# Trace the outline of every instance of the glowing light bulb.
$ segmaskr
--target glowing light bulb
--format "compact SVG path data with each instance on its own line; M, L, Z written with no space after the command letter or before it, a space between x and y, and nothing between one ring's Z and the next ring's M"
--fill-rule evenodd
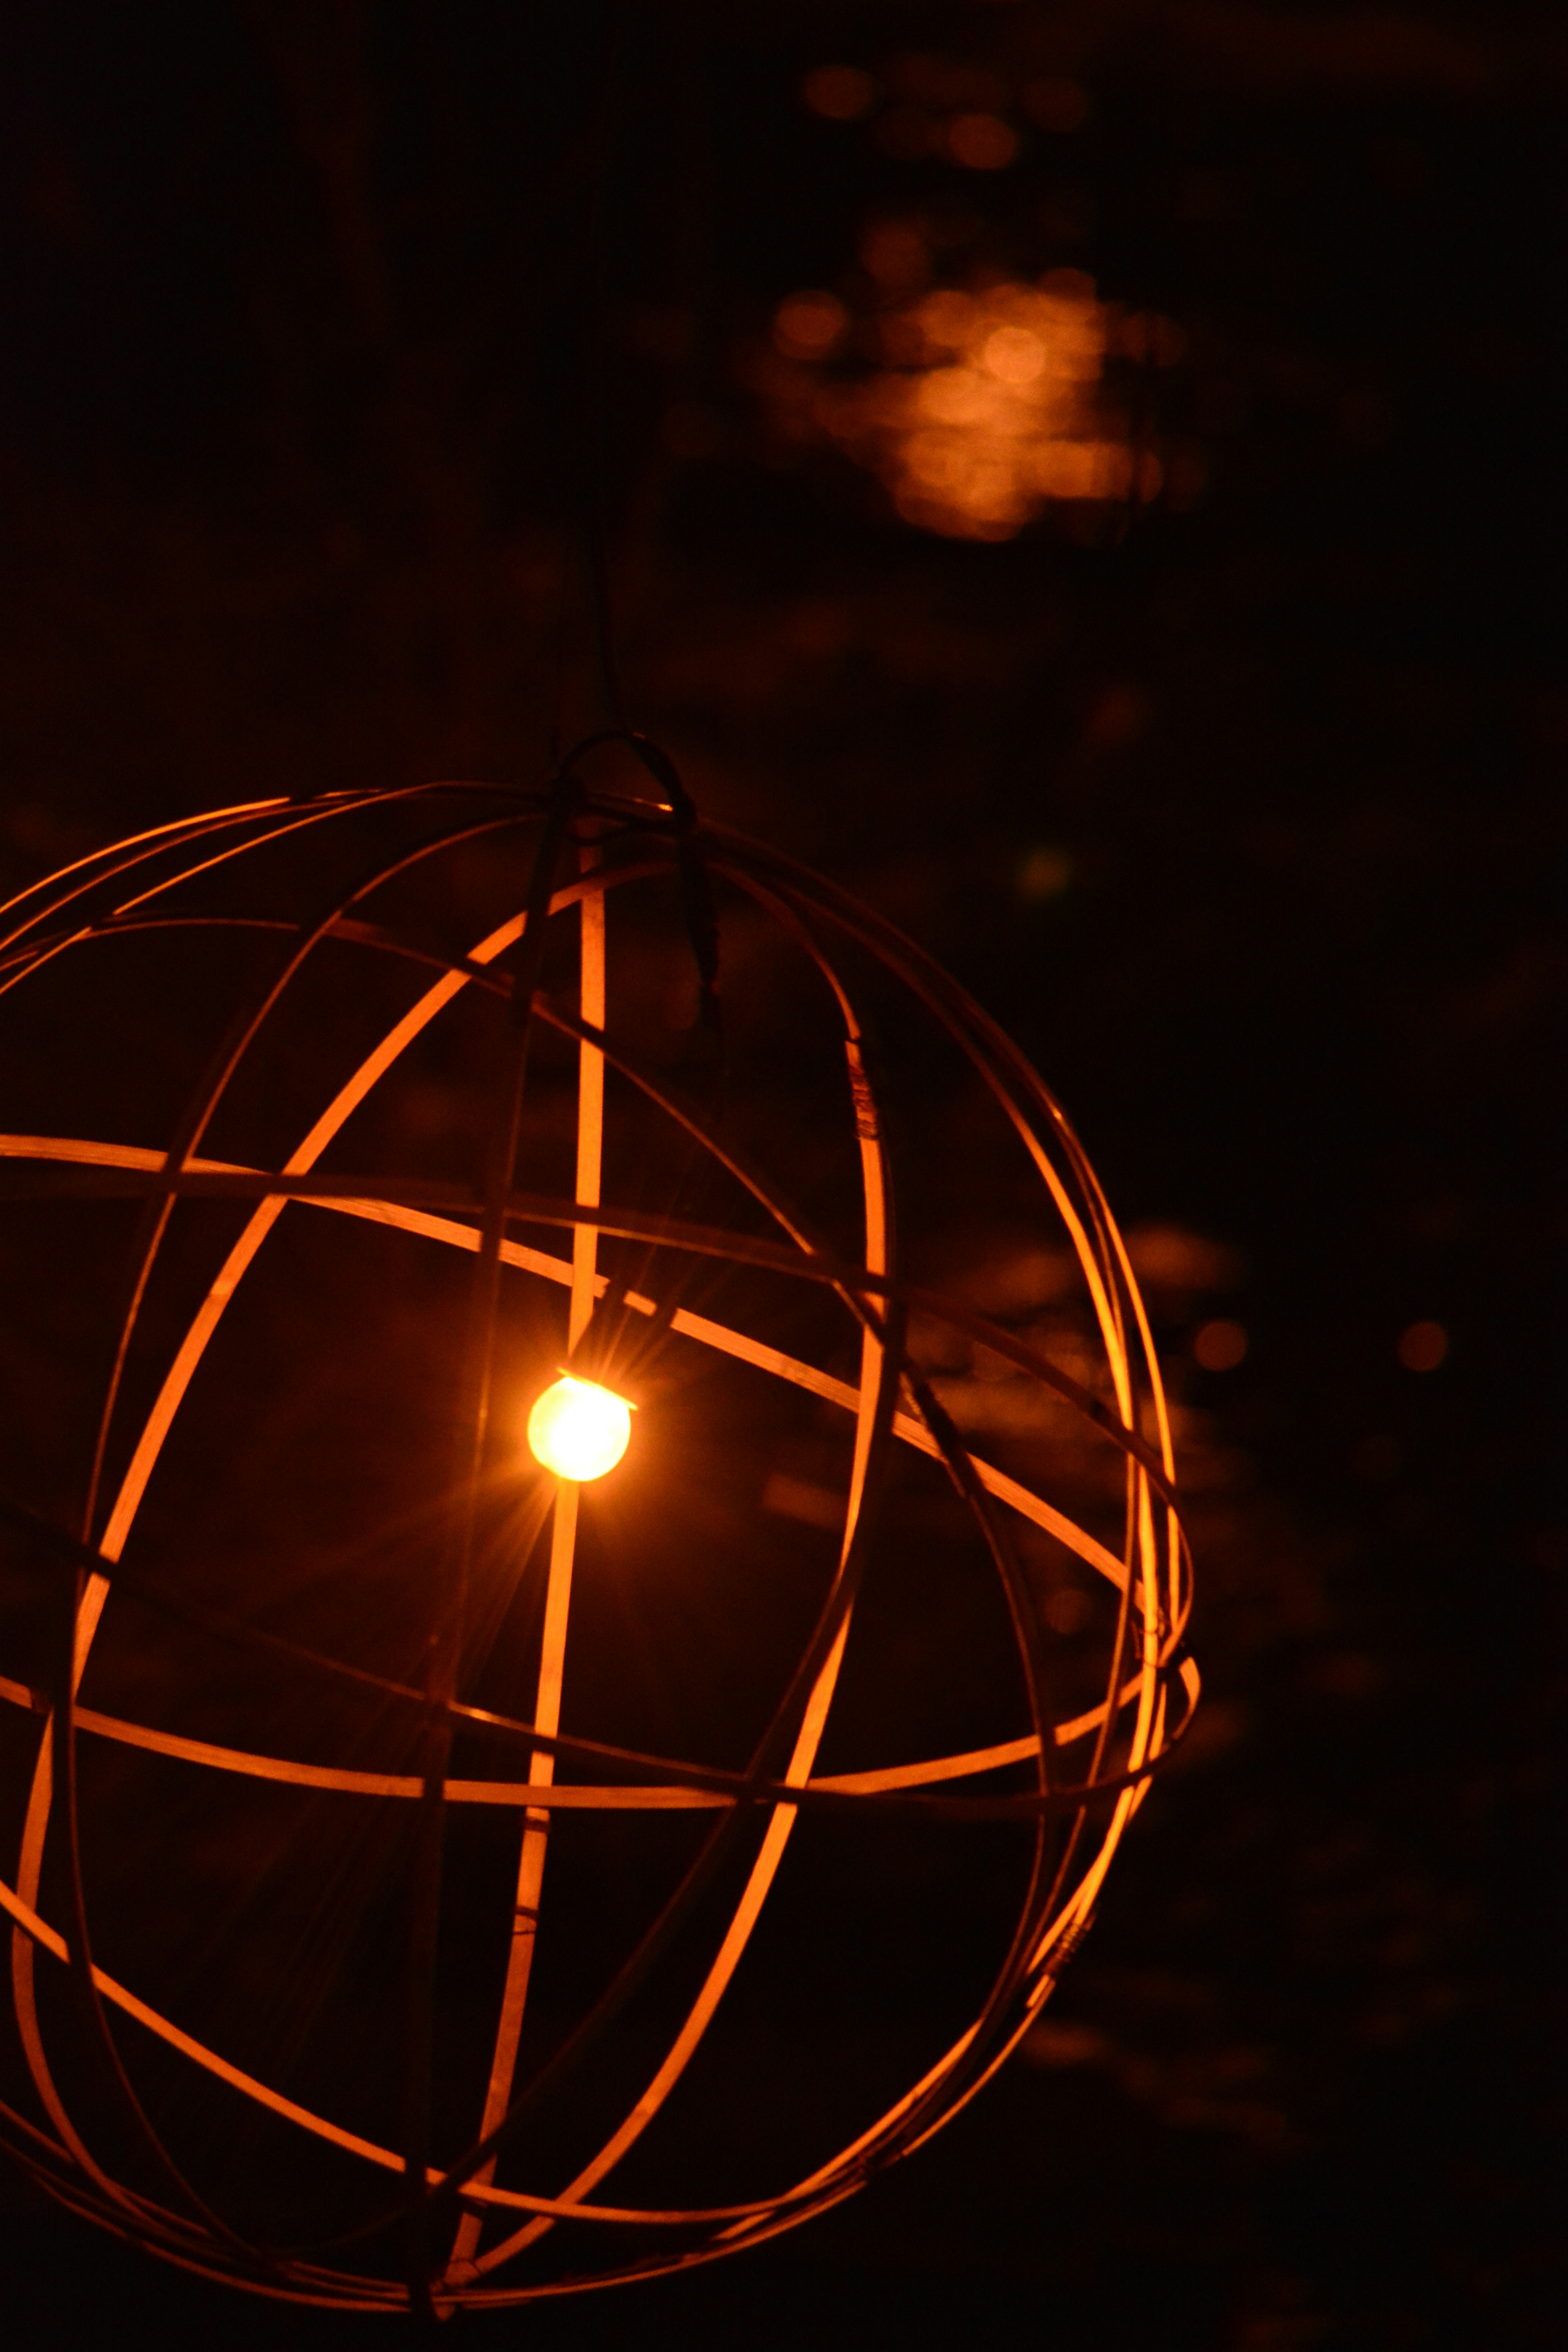
M629 1443L632 1408L626 1401L599 1384L565 1374L538 1397L530 1413L527 1429L529 1445L539 1463L557 1475L581 1484L603 1476L619 1463Z

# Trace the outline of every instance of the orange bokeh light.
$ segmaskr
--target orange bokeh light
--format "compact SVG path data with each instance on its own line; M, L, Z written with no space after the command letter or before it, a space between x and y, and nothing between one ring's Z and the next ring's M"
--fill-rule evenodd
M958 115L948 128L946 143L952 159L969 169L987 171L1005 168L1016 159L1019 145L1018 134L1001 117L989 113L969 113Z
M1231 1319L1216 1319L1205 1324L1197 1332L1192 1344L1194 1360L1205 1370L1217 1371L1233 1369L1243 1360L1247 1351L1247 1333L1243 1326Z
M774 314L773 337L776 347L788 357L809 360L819 359L830 352L841 339L848 323L845 306L830 292L808 289L785 298Z
M1419 1372L1434 1371L1446 1360L1449 1346L1447 1334L1441 1325L1433 1320L1419 1320L1407 1327L1399 1339L1396 1351L1400 1361L1406 1369Z
M871 110L878 98L878 88L871 76L859 68L845 65L826 65L807 72L800 87L806 108L825 120L844 122L858 121Z
M1105 394L1106 361L1147 351L1150 327L1099 301L1092 280L1077 270L1055 270L1035 284L1012 280L971 289L948 287L888 300L896 283L917 288L924 248L914 227L882 223L869 242L870 262L897 262L879 278L886 292L876 320L878 343L887 363L869 378L820 383L795 430L821 432L882 478L904 519L946 536L1009 539L1053 502L1102 503L1156 497L1164 477L1153 452L1134 450ZM775 348L807 360L812 338L824 357L846 341L848 318L833 296L802 293L782 305L775 321Z

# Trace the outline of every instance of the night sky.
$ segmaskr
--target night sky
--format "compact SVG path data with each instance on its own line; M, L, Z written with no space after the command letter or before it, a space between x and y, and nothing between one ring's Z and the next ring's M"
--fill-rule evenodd
M1556 11L1500 0L1378 6L971 0L971 5L421 5L275 0L127 9L16 5L0 36L0 878L8 893L101 843L211 803L438 775L542 781L552 743L623 711L672 751L701 810L807 857L933 950L1025 1046L1067 1106L1143 1260L1187 1434L1205 1713L1120 1856L1098 1924L1030 2045L944 2137L806 2231L684 2279L455 2326L459 2336L570 2346L1369 2348L1546 2347L1561 2328L1561 1668L1568 1514L1562 1476L1563 820L1568 741L1563 581L1568 43ZM1041 283L1154 327L1105 376L1123 433L1158 460L1142 494L1063 501L979 532L911 517L869 444L834 439L818 393L875 374L877 325L930 291ZM16 2344L339 2345L392 2325L263 2305L183 2278L87 2231L8 2175L0 2191L5 2295ZM616 677L595 656L584 516L604 541ZM817 354L789 339L802 294L833 330ZM0 1339L6 1385L29 1379L16 1330Z

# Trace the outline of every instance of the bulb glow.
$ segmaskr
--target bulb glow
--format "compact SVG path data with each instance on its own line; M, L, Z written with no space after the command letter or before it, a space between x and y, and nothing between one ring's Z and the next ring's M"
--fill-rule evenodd
M600 1385L565 1374L539 1396L529 1415L527 1433L530 1448L542 1466L562 1477L582 1484L600 1478L619 1463L629 1443L632 1409L626 1401Z

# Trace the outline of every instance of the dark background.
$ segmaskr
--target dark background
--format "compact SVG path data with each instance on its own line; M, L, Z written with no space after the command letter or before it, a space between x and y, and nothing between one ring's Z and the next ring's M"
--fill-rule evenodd
M539 776L551 729L603 716L573 550L586 480L602 504L626 712L679 754L700 805L811 856L931 944L1020 1037L1066 1101L1124 1219L1217 1244L1173 1311L1194 1488L1207 1709L1189 1756L1148 1802L1040 2042L939 2143L807 2232L685 2280L458 2327L552 2344L1506 2347L1558 2341L1560 1653L1568 1522L1560 1474L1562 846L1568 724L1563 594L1567 42L1555 10L1489 5L677 5L632 9L606 84L606 16L594 5L13 7L0 39L0 866L10 887L143 824L272 792L457 774ZM1135 516L1058 516L1000 545L942 540L899 522L848 463L782 438L755 384L773 306L801 287L856 293L867 226L926 207L959 222L952 266L1072 267L1182 327L1187 356L1155 388L1173 490ZM8 2313L18 2343L339 2344L377 2326L230 2299L95 2239L7 2183L0 2205ZM828 62L864 68L883 93L989 73L1025 136L1005 170L889 152L889 99L854 123L813 115L801 76ZM1089 110L1070 134L1030 127L1012 100L1035 73L1076 80ZM1237 1370L1195 1369L1183 1336L1222 1311L1249 1334ZM1406 1370L1397 1340L1419 1318L1449 1334L1441 1368Z

